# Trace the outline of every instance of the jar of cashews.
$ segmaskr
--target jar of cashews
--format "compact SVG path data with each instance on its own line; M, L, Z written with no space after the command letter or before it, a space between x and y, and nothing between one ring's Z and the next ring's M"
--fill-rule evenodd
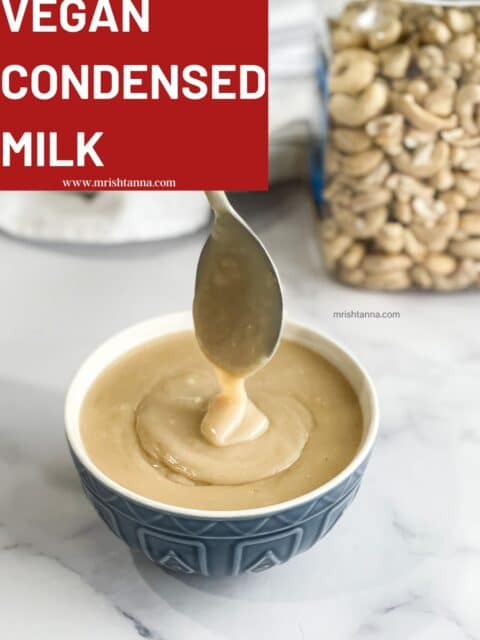
M329 24L331 47L328 105L329 131L325 162L325 183L319 233L327 268L346 284L370 289L401 290L415 287L445 291L480 286L480 4L363 0L349 3Z

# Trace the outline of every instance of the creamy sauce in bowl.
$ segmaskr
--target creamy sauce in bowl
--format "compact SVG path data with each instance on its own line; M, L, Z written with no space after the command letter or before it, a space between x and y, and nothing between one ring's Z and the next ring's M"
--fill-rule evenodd
M105 369L93 383L83 403L81 414L81 433L88 455L96 466L114 481L137 494L168 504L199 509L225 510L254 508L274 504L300 496L324 484L341 472L354 458L362 439L362 413L357 396L343 374L319 354L295 342L283 340L271 362L247 379L245 387L249 400L268 421L268 428L252 438L240 439L219 447L203 435L208 406L219 390L212 366L199 349L193 332L183 332L153 340L125 354Z

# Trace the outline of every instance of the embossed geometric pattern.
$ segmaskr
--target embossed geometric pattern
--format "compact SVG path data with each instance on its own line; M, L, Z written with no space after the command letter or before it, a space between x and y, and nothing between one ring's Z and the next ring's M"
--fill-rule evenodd
M234 550L232 574L237 575L246 571L251 572L258 572L272 567L278 564L284 563L297 553L300 547L303 536L303 530L299 527L278 534L267 536L257 537L236 543Z
M115 534L133 548L139 548L153 562L170 570L205 575L237 575L244 572L258 572L285 562L294 555L307 549L331 529L358 492L360 482L368 462L367 460L338 486L316 499L299 506L267 516L238 518L221 520L173 515L167 512L145 506L112 490L95 478L71 452L86 494L101 517Z
M207 549L204 543L200 540L196 540L158 533L148 528L142 527L137 528L137 536L140 547L143 552L152 562L173 570L181 571L185 573L199 573L203 575L209 575L207 563ZM168 562L168 566L164 563Z
M196 571L191 567L184 561L173 551L170 551L158 561L159 565L168 570L179 572L187 574L192 574Z
M282 563L277 557L273 551L267 551L258 561L254 562L251 566L246 569L246 572L251 573L259 573L278 565Z

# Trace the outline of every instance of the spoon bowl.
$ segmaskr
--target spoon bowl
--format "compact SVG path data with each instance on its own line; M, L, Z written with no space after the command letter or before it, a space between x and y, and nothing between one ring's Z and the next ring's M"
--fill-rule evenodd
M209 360L220 369L236 376L249 375L266 364L273 355L279 343L283 324L283 299L278 273L266 249L258 238L233 208L223 191L205 192L215 214L215 221L210 235L203 249L198 263L193 310L196 335L201 348Z

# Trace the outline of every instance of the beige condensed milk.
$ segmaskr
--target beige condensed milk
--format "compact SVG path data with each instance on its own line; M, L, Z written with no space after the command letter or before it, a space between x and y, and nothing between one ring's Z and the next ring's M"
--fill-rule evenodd
M210 259L201 261L199 269L208 270L196 281L204 283L195 290L194 314L198 340L193 332L185 332L159 338L131 351L109 366L96 380L86 396L81 413L81 432L88 454L99 469L116 482L137 494L169 504L200 509L230 510L252 508L279 503L306 493L329 481L348 465L357 451L362 437L362 413L357 396L344 376L319 354L294 342L283 340L272 359L265 364L265 353L272 353L265 341L277 338L267 325L278 311L281 298L275 292L274 274L256 262L262 257L241 226L230 226L226 217L217 224L204 250Z
M362 414L356 394L343 375L325 359L311 350L291 341L283 340L271 361L247 380L245 386L249 399L268 419L268 429L255 439L221 447L212 444L202 435L201 428L209 403L218 391L218 384L212 367L199 348L193 331L159 338L131 351L109 366L96 380L87 394L81 413L81 433L88 453L95 465L114 481L140 495L169 504L200 509L246 509L278 503L299 496L320 486L338 474L353 458L359 447L362 434Z

